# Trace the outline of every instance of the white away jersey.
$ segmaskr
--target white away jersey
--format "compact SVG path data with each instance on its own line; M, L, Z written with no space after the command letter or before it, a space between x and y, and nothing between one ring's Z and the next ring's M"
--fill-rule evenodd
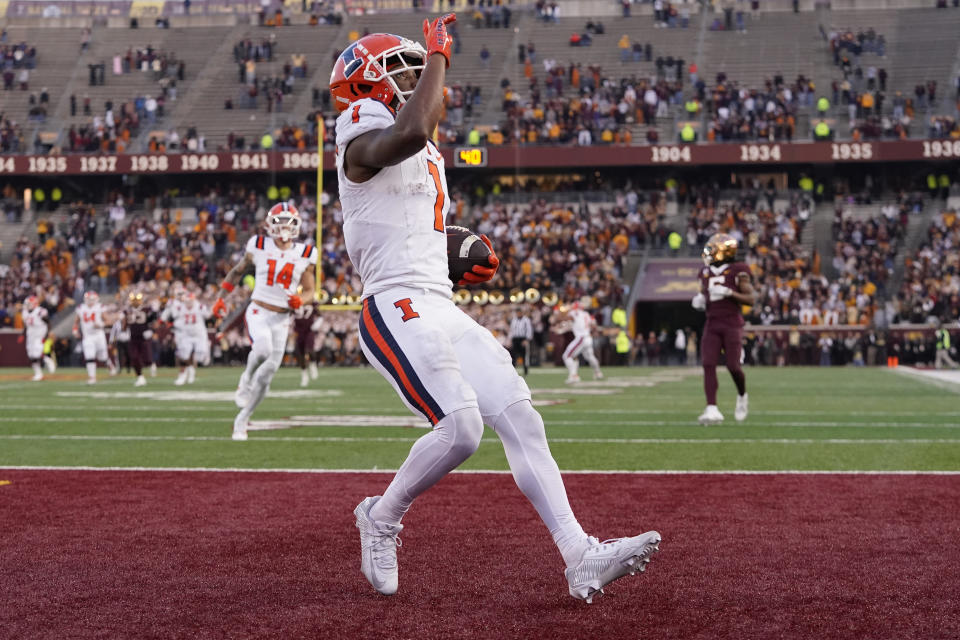
M86 337L96 334L99 331L103 331L105 324L103 314L103 307L98 303L91 305L83 303L76 308L76 310L82 335Z
M22 316L26 333L29 336L33 336L44 337L47 332L48 326L46 321L48 317L48 311L43 307L39 306L32 310L28 310L24 309Z
M591 328L594 323L593 317L587 312L581 309L572 309L569 314L572 322L572 331L575 337L585 337L591 335Z
M192 307L188 307L183 301L173 300L166 306L161 316L162 321L172 322L175 335L184 336L205 336L207 333L205 321L211 314L205 306L199 303L194 303Z
M361 277L365 298L394 286L422 287L449 296L453 288L448 276L445 223L449 202L443 157L431 141L421 151L396 165L382 168L374 177L364 183L354 183L346 178L342 163L348 144L360 134L393 126L395 118L390 109L381 102L367 98L355 102L338 117L336 128L336 156L345 243L350 258Z
M296 294L303 272L317 263L317 251L315 247L295 242L287 250L281 250L270 236L262 235L255 235L248 240L245 251L253 256L256 271L254 291L251 299L286 309L288 308L288 296Z

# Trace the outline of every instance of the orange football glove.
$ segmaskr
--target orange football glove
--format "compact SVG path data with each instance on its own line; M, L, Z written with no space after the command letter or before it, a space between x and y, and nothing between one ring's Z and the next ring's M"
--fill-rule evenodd
M302 298L296 294L288 295L288 305L290 308L295 310L300 308L303 303Z
M460 285L476 284L489 281L493 278L498 268L500 262L493 249L491 241L486 235L481 234L480 237L490 250L490 254L487 267L476 265L472 267L471 271L465 273L462 278L458 283Z
M219 319L223 317L227 313L227 308L225 303L221 297L218 297L211 310L214 316Z
M423 30L427 52L427 60L433 53L440 53L446 58L446 66L449 68L451 60L451 50L453 42L453 38L448 34L446 25L451 24L456 21L456 17L455 13L448 13L436 19L432 24L425 19L423 25Z

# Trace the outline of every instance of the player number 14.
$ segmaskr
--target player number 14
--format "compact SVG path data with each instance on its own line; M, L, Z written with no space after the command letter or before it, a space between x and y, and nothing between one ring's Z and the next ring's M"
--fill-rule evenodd
M267 285L272 287L275 283L288 290L293 280L293 263L285 263L277 273L277 261L273 259L267 259L268 268L267 279Z

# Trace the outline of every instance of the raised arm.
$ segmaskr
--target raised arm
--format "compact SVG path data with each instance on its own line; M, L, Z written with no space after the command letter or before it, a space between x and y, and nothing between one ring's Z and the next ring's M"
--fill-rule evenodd
M454 14L446 14L432 23L424 22L424 35L426 40L427 60L419 78L410 70L396 77L396 83L415 87L414 92L398 112L395 123L391 126L362 134L350 142L345 153L344 168L348 178L355 182L364 182L374 176L380 168L397 164L420 151L434 131L441 117L443 104L443 91L446 69L449 65L452 38L445 27L456 19Z

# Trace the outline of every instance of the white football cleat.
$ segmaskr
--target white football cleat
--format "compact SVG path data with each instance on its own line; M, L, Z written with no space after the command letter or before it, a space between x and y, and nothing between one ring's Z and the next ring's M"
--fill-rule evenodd
M600 380L604 379L604 376L602 372L601 371L597 371L594 377L595 380Z
M566 384L571 384L580 382L580 378L578 374L574 374L569 376L568 377L565 381Z
M35 373L31 379L31 381L42 381L43 379L43 374L38 372L39 373Z
M187 377L185 370L184 372L181 372L175 380L174 383L175 386L182 386L186 383Z
M301 380L300 385L302 389L308 386L310 378L307 370L302 368L301 373Z
M134 384L135 387L141 387L146 386L147 383L145 378L143 375L139 375L136 379L135 383Z
M355 526L360 530L361 552L361 570L364 576L379 593L392 596L398 589L397 547L402 545L399 534L404 525L389 525L373 521L369 515L370 509L382 496L367 497L354 510L356 521Z
M252 389L250 385L245 382L243 375L242 375L235 393L235 405L239 408L244 408L249 404L252 393Z
M724 417L720 412L716 405L708 405L703 413L699 416L698 421L700 424L705 426L723 423Z
M249 423L247 419L242 419L239 414L235 419L233 426L232 436L232 440L237 441L246 441L248 438L247 430Z
M565 575L569 584L569 592L572 597L591 603L594 595L603 593L603 588L615 580L628 574L633 575L638 571L643 572L650 560L650 556L659 549L661 537L657 531L650 531L634 537L613 539L601 543L594 537L589 538L589 546L584 552L578 565L565 569Z
M97 382L96 378L88 378L87 382L85 383L88 385L95 385Z
M735 420L740 422L746 419L748 415L748 396L746 393L737 397L735 409Z
M311 379L316 380L318 377L318 369L316 363L311 362L308 367L309 371L309 375Z

